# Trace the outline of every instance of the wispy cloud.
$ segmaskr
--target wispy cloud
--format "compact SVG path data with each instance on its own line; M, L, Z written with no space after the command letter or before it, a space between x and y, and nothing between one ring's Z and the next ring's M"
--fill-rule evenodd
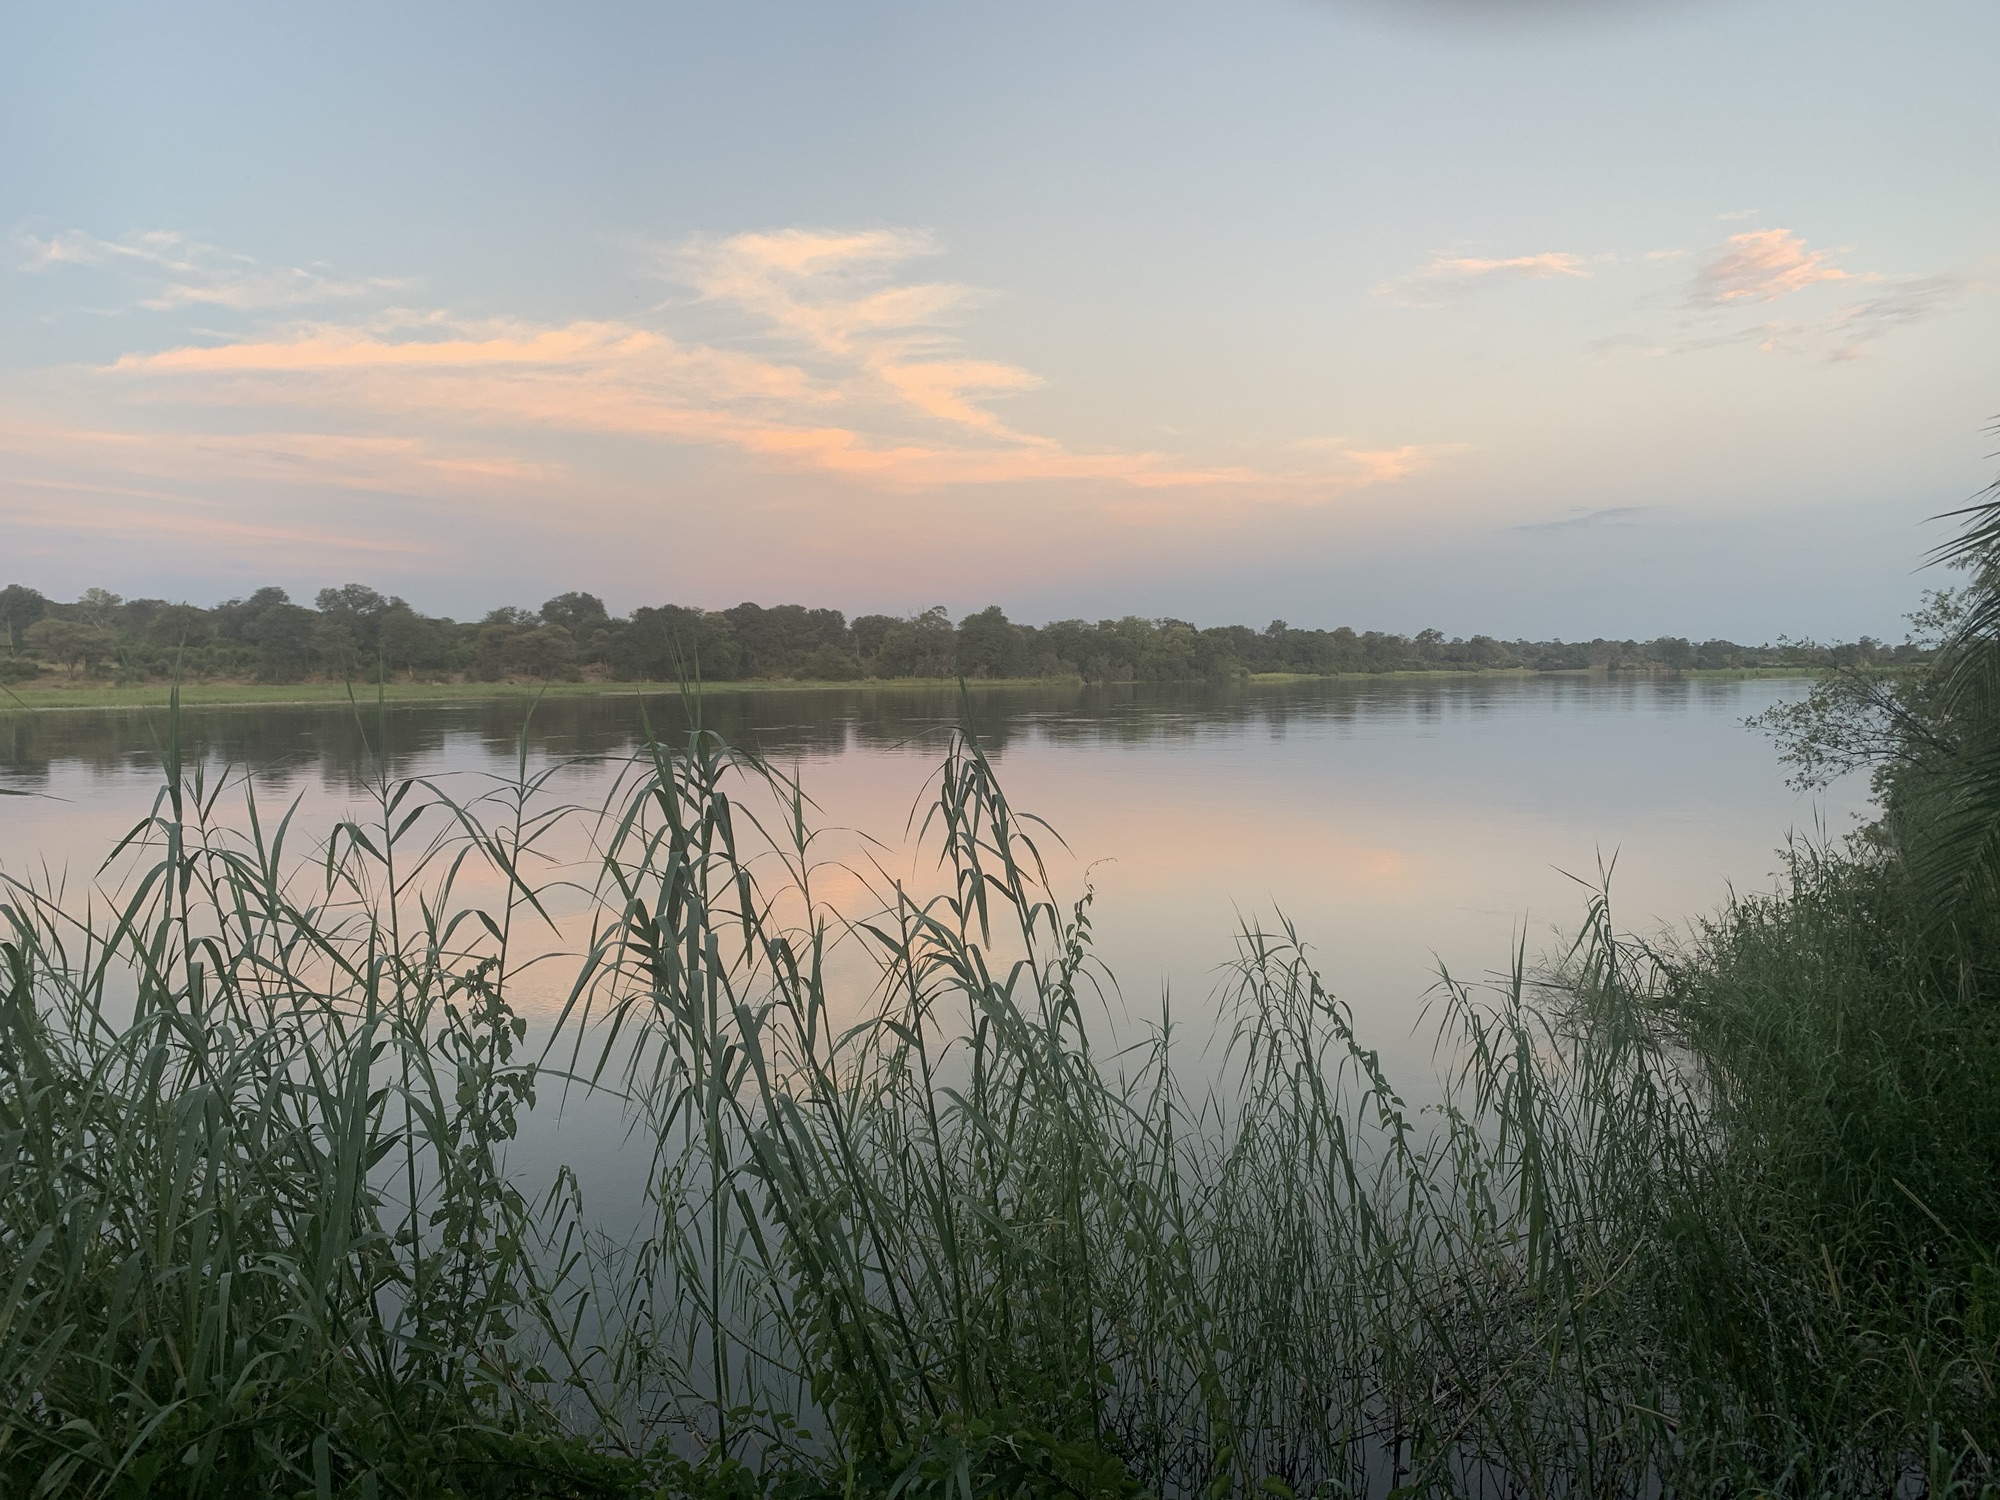
M795 229L688 241L666 257L667 267L709 303L725 305L763 319L767 330L812 353L847 362L855 373L879 384L883 392L928 417L969 428L1006 441L1036 445L1046 441L1011 430L977 398L1039 389L1043 380L1018 366L961 357L946 330L962 313L989 299L975 289L947 282L905 282L897 279L906 263L940 253L932 236L903 229L848 232Z
M148 231L111 241L76 229L44 236L21 230L14 236L20 249L19 270L45 272L64 267L84 267L119 274L137 294L132 305L162 311L201 305L246 311L298 306L377 293L404 283L384 278L339 278L321 269L269 265L250 257L211 247L171 231Z
M1511 530L1523 532L1550 532L1630 526L1637 523L1639 518L1651 513L1655 507L1640 505L1624 505L1587 510L1555 520L1516 524Z
M1825 329L1834 343L1828 358L1840 363L1860 357L1864 346L1900 329L1937 318L1978 288L1977 279L1962 272L1947 272L1886 281L1884 291L1839 309Z
M179 412L176 421L230 429L267 424L248 449L217 436L199 451L209 462L240 467L275 452L313 457L301 435L317 427L326 439L315 461L320 477L373 467L383 485L455 483L479 463L505 478L533 476L537 438L564 441L576 465L590 465L589 443L611 440L728 450L763 468L820 474L889 491L1031 482L1228 497L1232 503L1320 503L1355 489L1397 481L1433 460L1440 448L1359 442L1321 451L1305 462L1209 462L1170 452L1063 441L1003 419L995 403L1042 387L1035 372L970 353L958 326L987 296L975 289L911 275L913 264L939 253L931 236L907 230L832 231L796 228L687 241L655 250L652 263L684 290L639 319L544 321L463 318L444 310L379 307L350 317L264 322L244 334L127 353L91 371L96 389L118 401ZM46 240L44 257L149 253L79 236Z
M401 538L315 525L291 525L265 519L245 519L214 504L170 489L41 478L14 478L0 496L0 513L12 537L46 536L72 543L79 537L92 537L105 543L178 544L279 560L300 556L302 549L323 560L348 559L357 561L406 560L432 554L438 549Z
M1541 253L1499 258L1438 254L1416 271L1377 286L1377 293L1410 306L1433 306L1445 298L1460 295L1481 284L1509 281L1555 279L1588 279L1591 274L1584 256L1563 252Z
M1978 277L1961 270L1898 276L1872 270L1852 270L1836 263L1834 252L1814 248L1792 229L1776 227L1735 234L1705 254L1678 291L1663 290L1640 305L1679 307L1671 322L1645 332L1629 329L1594 340L1588 347L1600 354L1628 351L1660 356L1695 353L1737 347L1839 363L1864 357L1868 346L1894 332L1938 317L1982 286ZM1846 301L1830 303L1829 296L1845 293ZM1771 305L1780 303L1787 315L1775 315Z
M1801 237L1787 229L1777 228L1731 235L1721 252L1698 268L1689 289L1690 300L1701 306L1719 306L1742 303L1768 303L1823 283L1881 280L1878 274L1849 272L1833 264L1829 252L1810 249Z

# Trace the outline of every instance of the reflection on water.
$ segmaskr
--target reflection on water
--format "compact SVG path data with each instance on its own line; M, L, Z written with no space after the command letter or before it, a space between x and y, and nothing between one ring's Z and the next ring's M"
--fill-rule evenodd
M1738 714L1746 696L1769 693L1783 684L1697 679L1598 679L1579 677L1269 682L1221 687L1187 684L981 688L890 687L711 694L699 707L702 723L731 742L781 757L898 749L959 721L968 708L985 747L997 757L1027 738L1058 745L1148 745L1195 739L1386 724L1435 726L1496 713L1670 713L1696 706ZM484 753L498 762L513 759L525 728L530 752L544 758L617 753L641 744L647 724L669 739L686 731L690 714L677 696L608 695L549 698L529 711L518 699L466 703L390 705L379 722L375 706L275 705L191 708L183 711L182 740L187 754L253 771L270 782L315 769L328 785L358 787L373 768L373 747L386 739L393 775L424 774L442 756ZM38 788L58 766L77 766L111 778L150 773L159 763L165 715L156 709L0 711L0 774L11 787Z
M994 689L870 688L716 694L700 705L704 725L797 771L826 821L866 831L907 853L906 821L949 726L967 712L1018 806L1046 817L1065 840L1053 873L1072 890L1095 885L1100 946L1134 1012L1153 1014L1165 989L1185 1012L1207 997L1240 920L1282 909L1314 944L1336 989L1401 1037L1438 963L1472 975L1503 966L1518 937L1538 948L1581 909L1569 872L1588 879L1616 852L1620 909L1635 928L1712 909L1732 887L1763 885L1790 831L1848 827L1860 788L1841 787L1821 806L1786 790L1770 746L1740 721L1803 683L1578 676ZM181 730L188 757L250 775L260 792L300 799L300 834L329 827L374 772L374 747L385 744L392 775L445 778L511 773L524 733L530 769L573 761L561 784L578 802L594 802L650 726L668 740L686 731L688 711L675 696L549 698L529 713L519 701L388 707L378 725L373 708L273 706L188 709ZM157 784L161 714L119 710L0 713L0 784L43 795L0 798L0 871L87 870L146 809Z
M1578 884L1616 855L1615 903L1628 927L1645 928L1712 909L1734 887L1763 886L1790 831L1849 827L1862 788L1848 784L1814 804L1785 789L1771 747L1741 719L1805 687L1798 682L1572 678L1307 682L1222 688L1057 686L979 691L868 689L715 695L701 706L704 725L796 772L825 823L869 832L884 868L912 870L911 811L944 749L944 731L967 710L1016 807L1045 817L1064 841L1042 840L1059 891L1094 886L1097 953L1116 977L1107 1027L1151 1027L1170 1011L1187 1042L1179 1060L1189 1079L1216 1073L1228 1027L1209 1002L1241 923L1288 915L1387 1066L1420 1099L1431 1059L1418 1021L1439 965L1471 979L1507 966L1517 943L1545 950L1582 910ZM520 702L390 707L381 722L344 708L263 706L188 710L181 729L188 759L250 777L260 798L297 803L291 848L305 852L359 801L384 743L393 777L427 777L463 796L514 773L524 733L529 772L559 765L556 794L588 807L601 801L649 723L670 742L689 722L678 699L610 696L545 700L528 719ZM146 814L158 787L161 716L129 711L0 714L0 784L40 795L0 798L0 875L87 879L120 835ZM574 1099L515 1142L514 1165L545 1182L559 1160L583 1170L610 1219L638 1200L647 1154L622 1152L623 1128L609 1102ZM568 989L559 959L511 992L523 1012L547 1017Z

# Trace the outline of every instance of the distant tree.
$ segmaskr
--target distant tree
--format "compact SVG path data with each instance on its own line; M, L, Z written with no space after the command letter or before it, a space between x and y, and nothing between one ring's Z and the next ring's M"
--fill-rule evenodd
M93 587L84 591L76 602L76 607L91 623L108 627L116 621L118 609L124 602L121 596L108 590Z
M824 646L846 650L852 639L843 613L829 609L809 609L799 605L779 605L768 608L747 602L721 612L740 651L739 670L744 677L780 677L797 675L806 659Z
M955 644L956 671L965 676L987 678L1019 676L1025 668L1026 643L1020 629L1009 622L999 606L994 605L966 617L958 626Z
M11 584L0 590L0 623L4 623L10 652L18 652L20 633L44 617L46 613L48 601L38 590L19 584Z
M311 628L311 652L313 660L320 670L343 680L350 680L355 676L362 663L361 647L354 628L350 622L338 615L322 612Z
M393 600L362 584L350 583L338 588L322 589L314 601L321 617L314 630L314 653L323 669L348 678L364 668L371 671L381 655L381 628L384 617L399 600Z
M321 589L315 597L315 605L323 613L368 617L378 615L390 607L392 601L370 587L356 583L350 583L337 588Z
M209 611L184 603L163 605L152 611L144 626L144 638L155 644L172 648L201 646L213 641L216 633L214 622Z
M568 679L577 675L575 642L570 632L559 624L548 624L534 630L518 633L510 643L510 669L543 680Z
M1687 639L1676 637L1661 637L1652 642L1652 655L1661 664L1674 669L1684 669L1695 665L1696 650Z
M742 654L730 621L725 616L682 606L668 605L634 610L628 625L619 632L609 655L616 674L629 680L670 681L682 676L728 681L741 674Z
M894 624L885 634L874 664L876 676L884 677L950 677L954 670L953 650L955 633L946 609L940 605Z
M105 627L78 620L44 618L29 627L23 634L23 640L36 654L64 666L75 676L79 667L87 673L115 654L118 642L115 633Z
M391 673L399 669L413 676L419 668L440 668L445 665L451 621L423 617L400 599L395 599L379 620L378 645L387 671Z
M225 640L239 641L257 650L259 678L269 682L297 681L304 677L312 662L312 637L317 618L313 611L292 603L286 590L275 586L259 589L246 600L229 600L214 610L218 632Z
M1466 642L1462 655L1468 664L1477 668L1490 668L1504 665L1508 656L1507 648L1493 636L1475 635Z
M507 609L492 611L477 628L473 641L472 675L479 681L500 681L515 667L515 641L523 632L513 617L517 612Z
M900 623L896 617L884 614L872 614L857 617L852 623L851 634L857 654L864 663L873 663L889 633Z
M828 682L855 680L865 675L859 657L851 650L833 645L822 645L811 652L799 663L796 675L804 680Z
M609 615L605 603L595 595L584 592L567 592L545 602L539 612L539 619L547 625L562 627L575 640L580 642L609 622Z

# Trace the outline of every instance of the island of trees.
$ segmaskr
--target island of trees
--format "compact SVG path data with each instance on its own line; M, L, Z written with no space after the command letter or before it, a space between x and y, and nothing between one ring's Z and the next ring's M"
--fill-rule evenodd
M209 607L92 589L66 603L19 583L0 588L0 683L17 683L50 673L127 683L166 679L290 683L312 680L463 681L556 680L661 681L694 674L706 680L790 680L1079 678L1089 681L1189 681L1268 673L1323 675L1412 671L1656 671L1897 665L1920 657L1918 647L1874 642L1742 645L1721 639L1538 641L1333 629L1231 625L1204 628L1173 618L1070 619L1037 626L1013 622L995 605L953 621L941 605L907 617L870 613L850 619L838 609L744 603L719 611L666 603L615 617L592 593L564 592L535 609L502 607L473 622L423 614L401 599L357 583L319 591L310 607L274 586Z

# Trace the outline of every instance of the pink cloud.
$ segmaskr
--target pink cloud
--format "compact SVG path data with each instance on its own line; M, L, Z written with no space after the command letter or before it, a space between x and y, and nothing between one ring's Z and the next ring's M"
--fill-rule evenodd
M606 320L541 326L512 321L470 326L433 313L312 324L231 342L124 355L99 370L143 400L239 411L278 406L339 420L472 424L483 432L590 434L732 449L770 466L832 475L894 489L1027 482L1103 482L1150 490L1208 486L1296 496L1391 481L1409 471L1393 461L1342 462L1329 472L1190 463L1155 451L1083 451L1004 423L987 402L1040 387L1040 378L1019 366L963 356L944 324L975 297L963 287L893 282L900 266L933 250L927 238L899 231L836 234L796 230L696 243L681 253L683 272L706 302L728 305L796 345L796 358L780 358L678 340L656 329ZM385 450L379 457L409 472L417 459Z
M1787 229L1769 229L1730 236L1722 253L1696 270L1691 289L1692 300L1705 305L1770 302L1822 283L1879 280L1873 273L1851 273L1833 265L1826 252L1809 249L1801 238Z
M731 448L779 468L815 471L895 488L1070 480L1108 481L1143 488L1227 486L1301 492L1323 489L1332 475L1238 465L1198 465L1155 451L1075 451L1047 437L1014 432L971 401L969 392L1031 388L1035 378L1008 366L972 361L862 362L849 378L811 384L737 356L728 381L712 382L709 351L687 351L657 336L592 329L587 335L561 329L502 340L397 343L317 333L297 345L265 342L120 359L106 372L169 385L162 398L235 409L274 404L337 415L475 423L482 431L539 429ZM1392 453L1339 473L1343 485L1382 483L1403 476ZM869 426L824 421L829 407L876 419ZM946 429L927 438L909 430L928 421ZM875 400L877 377L892 399ZM283 386L252 378L290 376Z
M480 494L528 508L556 487L595 489L630 505L657 491L647 447L720 450L759 470L819 476L884 495L997 486L1041 486L1102 508L1117 494L1159 496L1125 515L1185 518L1216 506L1318 506L1354 490L1401 481L1449 449L1339 443L1256 461L1211 462L1165 451L1058 439L1002 418L997 404L1043 387L1035 372L970 352L957 326L985 295L953 283L912 278L912 263L938 252L929 236L908 230L786 230L686 242L660 259L701 306L702 338L686 337L685 301L634 319L464 319L443 311L391 307L310 321L266 322L239 336L128 352L88 370L56 374L92 418L0 428L0 449L29 455L46 474L151 476L197 495L204 483L327 485L457 502ZM97 241L71 251L64 240L49 254L110 255ZM140 246L129 254L167 256L172 246Z
M1417 271L1377 286L1377 293L1412 306L1434 305L1441 296L1462 294L1480 283L1497 280L1588 279L1591 275L1583 256L1563 252L1546 252L1503 258L1437 255Z

